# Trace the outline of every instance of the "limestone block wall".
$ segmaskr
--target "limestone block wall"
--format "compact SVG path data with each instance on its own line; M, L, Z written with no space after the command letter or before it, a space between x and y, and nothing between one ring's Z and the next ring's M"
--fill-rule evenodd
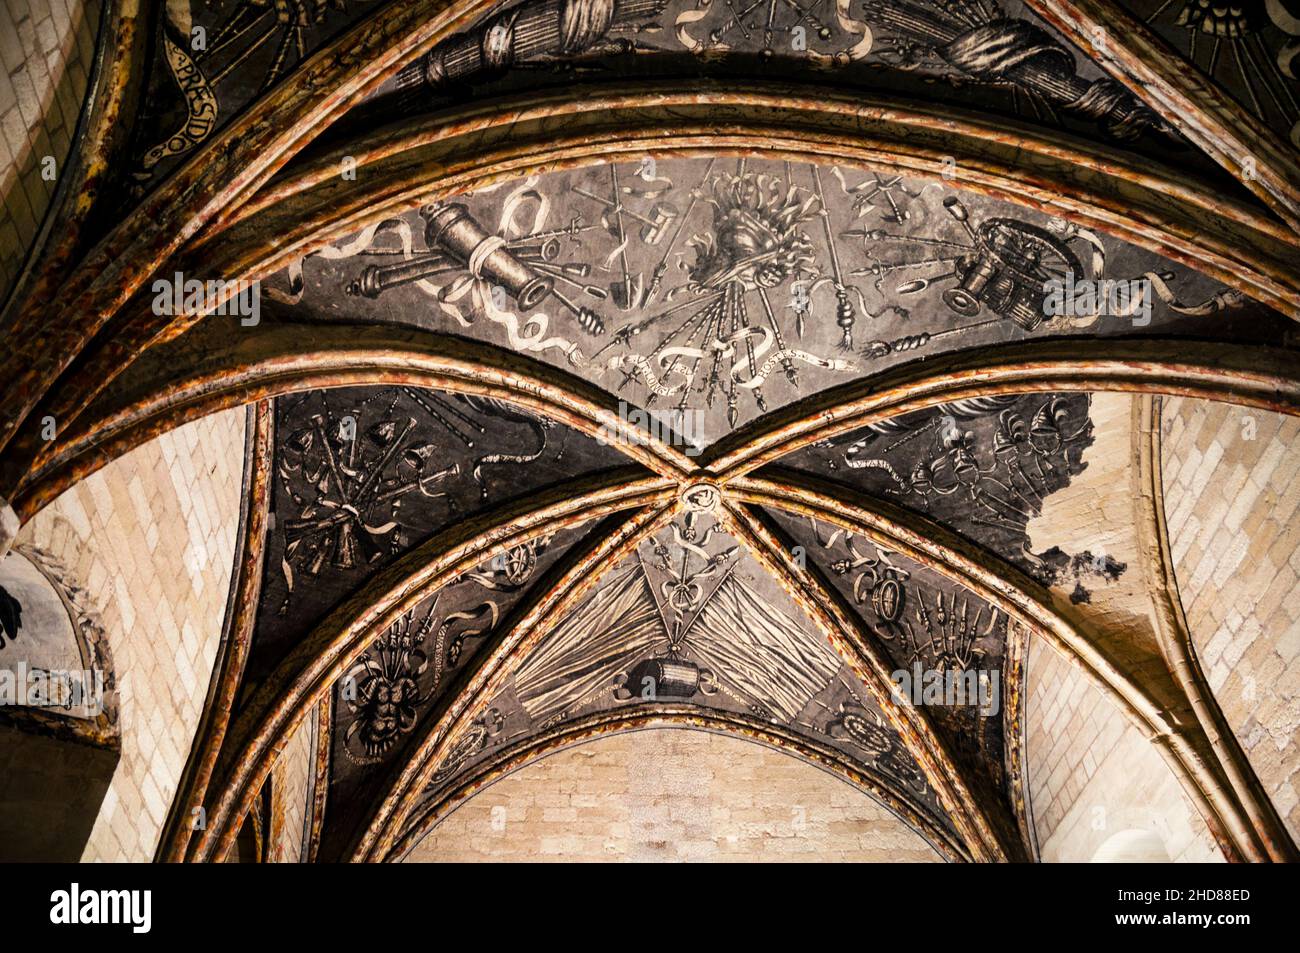
M1160 754L1086 675L1048 644L1036 638L1031 642L1027 671L1026 756L1031 806L1041 854L1044 861L1088 861L1110 837L1125 831L1148 831L1158 837L1172 860L1202 860L1221 856L1205 825ZM1043 512L1028 525L1032 551L1040 553L1055 545L1070 555L1089 554L1112 562L1117 573L1093 572L1086 561L1080 572L1063 575L1052 586L1058 609L1086 620L1119 658L1127 658L1133 645L1147 645L1147 663L1165 670L1156 645L1149 569L1141 555L1137 520L1146 517L1140 506L1133 427L1134 398L1123 394L1094 394L1090 405L1095 438L1082 457L1087 467L1064 489L1046 499Z
M1193 642L1217 700L1293 838L1300 839L1300 475L1300 420L1213 402L1175 399L1165 401L1162 418L1162 455L1167 524L1176 577Z
M94 45L100 18L101 0L6 0L0 7L0 230L0 301L7 294L39 229L66 163L93 62ZM42 161L47 155L55 159L55 179L42 177Z
M244 451L245 410L237 408L191 423L130 452L62 495L25 525L18 539L49 551L87 592L105 630L118 674L122 756L83 854L83 860L152 860L164 820L185 764L208 687L225 613L239 518Z
M435 827L406 859L410 861L881 861L936 862L941 858L924 840L869 797L835 777L793 757L741 739L694 730L663 728L617 734L569 749L530 764L475 795Z
M1041 513L1027 524L1031 551L1044 554L1054 547L1073 557L1084 557L1081 567L1061 573L1051 586L1057 607L1066 614L1084 620L1115 656L1135 665L1140 676L1144 662L1133 660L1133 646L1147 647L1147 662L1163 673L1166 669L1158 649L1151 589L1153 581L1141 553L1137 520L1150 518L1140 502L1133 431L1134 397L1120 393L1093 393L1090 414L1095 428L1093 442L1083 453L1084 470L1072 477L1070 485L1046 498Z
M1158 838L1170 860L1201 862L1223 859L1205 824L1156 748L1128 723L1116 706L1078 668L1039 638L1032 639L1027 669L1028 689L1026 704L1027 760L1031 807L1043 862L1087 862L1117 833L1144 830Z
M272 773L272 821L270 861L282 863L297 863L301 861L304 830L309 814L308 806L314 770L316 718L314 709L312 716L304 720L294 732L275 763Z

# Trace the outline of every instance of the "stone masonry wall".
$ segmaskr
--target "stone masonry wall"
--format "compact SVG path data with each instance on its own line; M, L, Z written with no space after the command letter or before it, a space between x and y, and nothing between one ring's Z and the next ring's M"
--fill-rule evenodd
M270 858L271 862L284 863L297 863L301 861L304 827L307 817L312 775L315 769L313 757L313 736L315 731L316 715L314 708L311 716L305 719L290 737L274 766L272 776L273 813Z
M1215 696L1293 838L1300 840L1300 512L1300 420L1213 402L1178 399L1164 402L1162 447L1166 516L1175 571L1192 639Z
M83 855L83 860L150 861L189 751L207 690L224 620L239 516L244 452L245 409L236 408L187 425L137 448L63 494L24 526L18 540L48 550L87 592L105 629L116 668L123 754Z
M6 0L0 7L0 240L0 301L7 294L39 229L67 160L81 107L86 94L100 16L100 0ZM55 160L53 180L42 177L42 161L47 155Z
M1171 860L1204 862L1223 859L1203 820L1154 746L1126 721L1116 706L1093 686L1083 671L1039 638L1032 639L1027 669L1028 687L1026 714L1027 752L1031 805L1043 862L1085 862L1091 860L1099 847L1115 833L1128 830L1147 830L1159 838Z
M939 856L924 840L869 797L835 777L793 757L741 739L694 730L663 728L617 734L565 750L528 765L474 796L434 828L409 856L407 861L691 861L939 861Z
M1220 854L1203 821L1161 755L1084 673L1041 639L1032 640L1027 670L1026 757L1031 806L1042 858L1047 861L1088 861L1108 837L1122 831L1145 830L1158 836L1172 860L1216 859ZM1124 568L1114 577L1087 570L1058 579L1052 587L1058 607L1087 619L1093 630L1112 640L1111 650L1124 657L1130 644L1155 645L1151 580L1140 552L1133 424L1134 398L1124 394L1094 394L1090 406L1095 438L1082 457L1087 467L1072 479L1070 486L1046 499L1042 514L1029 524L1032 551L1040 553L1055 545L1070 554L1092 554Z

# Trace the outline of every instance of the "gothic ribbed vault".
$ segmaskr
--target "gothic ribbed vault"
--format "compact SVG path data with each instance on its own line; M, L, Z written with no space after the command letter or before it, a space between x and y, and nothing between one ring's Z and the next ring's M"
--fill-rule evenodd
M1070 711L1084 704L1170 792L1205 852L1230 860L1296 860L1297 809L1294 636L1294 592L1260 583L1258 620L1214 615L1198 594L1258 565L1294 566L1287 470L1300 403L1300 206L1295 65L1300 20L1279 0L1240 15L1192 3L1020 0L574 0L155 4L106 0L89 89L49 213L5 301L0 448L0 557L89 546L82 497L145 514L143 474L238 459L208 506L185 506L146 546L195 569L221 547L179 544L186 536L219 535L233 565L194 637L185 728L153 819L133 834L155 860L399 860L482 789L561 750L618 733L670 727L733 735L811 764L864 793L947 861L1029 861L1060 856L1079 788L1106 766L1055 773ZM1222 642L1250 629L1246 660L1281 714L1247 719ZM1237 458L1243 461L1212 527L1203 494ZM112 716L127 764L140 744L126 705ZM108 635L118 675L138 657ZM48 716L18 726L49 734Z

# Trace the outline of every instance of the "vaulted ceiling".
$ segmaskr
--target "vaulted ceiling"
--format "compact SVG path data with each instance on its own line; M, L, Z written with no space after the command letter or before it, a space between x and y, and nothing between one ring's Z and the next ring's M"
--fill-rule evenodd
M1033 637L1069 657L1152 739L1230 859L1294 859L1295 845L1216 706L1165 588L1150 592L1152 618L1125 628L1110 615L1135 566L1076 545L1079 514L1054 506L1097 458L1096 395L1125 392L1159 424L1159 396L1176 394L1291 415L1300 413L1295 323L1300 316L1300 20L1279 0L1230 9L1195 0L527 0L514 1L108 3L93 84L51 227L5 307L0 499L25 523L70 486L158 434L225 407L254 406L231 615L203 722L157 856L220 860L258 810L278 753L304 724L321 738L311 854L320 859L396 860L473 791L541 754L608 732L668 723L734 733L806 759L864 790L951 860L1035 860L1024 764L1024 664ZM975 673L1000 691L1001 706L916 704L900 695L893 672ZM1157 442L1146 476L1145 559L1167 558ZM201 307L163 307L186 278L209 282Z

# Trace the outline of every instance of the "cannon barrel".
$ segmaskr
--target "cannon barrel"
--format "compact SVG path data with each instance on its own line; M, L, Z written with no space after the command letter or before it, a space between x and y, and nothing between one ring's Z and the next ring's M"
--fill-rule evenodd
M536 307L550 294L553 287L552 279L537 273L507 248L505 240L487 233L472 216L466 207L458 202L432 207L421 211L426 218L426 243L429 248L439 250L466 267L473 276L503 287L525 311Z

